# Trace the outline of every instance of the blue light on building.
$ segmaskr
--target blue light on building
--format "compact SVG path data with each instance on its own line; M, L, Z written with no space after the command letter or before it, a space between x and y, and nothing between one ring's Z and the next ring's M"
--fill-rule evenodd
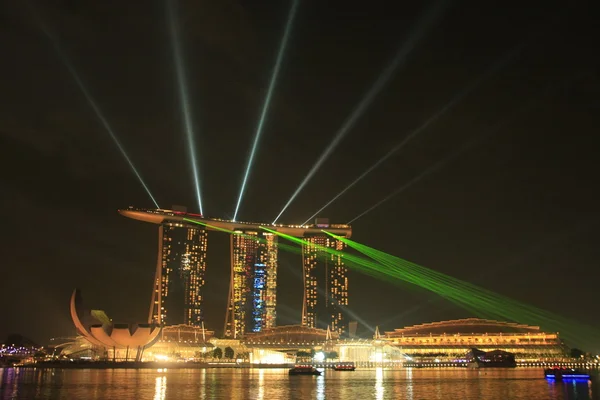
M265 322L264 313L265 302L264 295L264 291L266 284L266 265L262 263L255 263L254 266L251 297L252 305L252 332L260 332L264 327Z

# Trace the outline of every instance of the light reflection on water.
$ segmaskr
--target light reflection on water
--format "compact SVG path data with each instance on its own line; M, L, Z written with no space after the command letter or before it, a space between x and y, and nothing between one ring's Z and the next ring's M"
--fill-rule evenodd
M162 376L156 377L156 381L155 390L154 400L165 400L166 398L167 379L166 374Z
M315 377L316 381L316 396L317 400L324 400L326 397L326 388L325 377L326 376L323 375ZM326 372L323 369L322 372Z
M264 398L264 369L260 369L258 372L258 393L257 400L263 400Z
M121 399L176 400L199 399L264 399L268 400L289 399L406 399L414 400L429 399L587 399L600 400L597 377L591 382L552 382L544 380L542 369L478 370L456 369L410 369L388 370L382 368L349 372L324 371L323 376L289 376L286 369L248 369L142 370L125 369L109 370L76 370L26 369L18 370L10 369L0 369L0 400L9 399Z
M376 371L376 379L375 386L376 400L380 400L384 399L384 394L385 390L383 384L383 368L377 368Z
M409 400L413 400L413 390L412 375L413 369L411 368L407 368L406 371L406 383L407 381L406 388L406 398Z
M205 391L206 385L206 369L203 369L199 371L200 377L200 381L199 385L200 391L200 399L206 399L206 389Z

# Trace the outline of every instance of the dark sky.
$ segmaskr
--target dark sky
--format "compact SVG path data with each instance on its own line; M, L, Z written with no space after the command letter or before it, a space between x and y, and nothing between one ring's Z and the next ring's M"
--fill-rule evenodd
M475 137L483 140L353 224L355 240L514 298L597 326L599 238L597 138L600 126L600 88L594 32L595 17L584 2L451 2L319 171L279 221L299 224L493 65L499 68L420 134L321 214L335 222L346 222ZM0 5L0 219L2 223L1 260L3 309L0 338L16 331L43 343L50 337L74 333L67 309L72 288L81 287L87 305L105 310L116 320L133 322L146 318L156 254L156 227L119 216L115 210L131 205L149 208L153 205L67 70L63 56L74 66L162 207L181 204L197 210L182 121L164 1L68 0L33 1L7 0ZM313 1L301 2L239 219L271 222L342 124L403 43L411 37L417 20L434 3ZM238 190L289 6L288 2L179 0L181 35L196 135L205 215L231 218ZM388 330L416 323L470 316L424 294L350 272L350 308L368 323ZM207 326L220 332L224 319L228 271L228 238L218 233L210 233L206 295ZM281 255L278 298L279 323L299 321L302 296L299 257ZM63 57L56 50L41 24L58 40ZM484 136L499 123L503 127L494 135ZM501 69L499 60L514 52Z

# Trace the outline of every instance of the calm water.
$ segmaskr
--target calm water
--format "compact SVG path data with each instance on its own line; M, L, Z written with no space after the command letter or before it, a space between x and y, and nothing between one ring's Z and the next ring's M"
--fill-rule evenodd
M491 370L486 371L445 369L363 370L352 372L326 371L321 377L305 376L287 376L287 370L213 369L169 370L66 370L0 369L0 399L150 399L155 400L174 399L178 400L195 399L263 399L269 400L286 399L449 399L599 399L597 381L577 383L552 383L545 380L541 369Z

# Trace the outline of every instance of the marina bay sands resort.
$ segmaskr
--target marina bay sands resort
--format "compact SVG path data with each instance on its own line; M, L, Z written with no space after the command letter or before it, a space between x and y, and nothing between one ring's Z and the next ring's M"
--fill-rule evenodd
M306 243L297 249L301 253L303 266L304 295L302 311L302 325L309 328L329 329L338 334L346 333L348 323L344 310L348 303L348 284L347 271L342 258L319 249L325 247L344 251L344 243L324 233L323 229L348 239L352 233L351 226L343 224L329 224L328 219L317 219L313 225L302 225L262 224L207 218L201 215L189 213L184 207L174 206L172 210L131 208L119 210L120 214L126 217L158 225L158 254L148 322L163 325L185 324L198 327L203 326L203 307L207 258L208 231L219 231L230 234L231 271L224 331L224 336L238 339L249 333L257 333L276 326L277 269L278 265L278 235L271 231L303 239Z
M101 310L84 308L80 291L76 289L71 298L70 313L79 336L59 345L62 353L72 359L83 357L94 360L176 361L213 362L226 354L230 366L232 360L247 365L294 365L299 354L314 352L315 357L329 355L340 362L351 362L360 367L385 366L436 365L443 362L450 366L464 366L466 354L473 349L508 352L524 363L563 362L568 350L557 332L544 332L539 327L510 322L473 318L425 323L380 333L378 326L372 338L357 337L357 323L348 321L346 312L348 304L348 277L343 255L344 243L336 237L351 237L351 226L331 224L326 219L319 219L309 225L260 224L206 218L201 215L188 213L182 206L171 209L119 209L122 216L158 225L158 256L147 321L135 323L115 323ZM206 281L208 234L228 234L230 241L230 279L223 337L204 327L203 309L206 291L218 286ZM276 325L278 250L294 250L301 254L304 290L301 325ZM281 234L303 239L302 245L295 247L279 241Z

